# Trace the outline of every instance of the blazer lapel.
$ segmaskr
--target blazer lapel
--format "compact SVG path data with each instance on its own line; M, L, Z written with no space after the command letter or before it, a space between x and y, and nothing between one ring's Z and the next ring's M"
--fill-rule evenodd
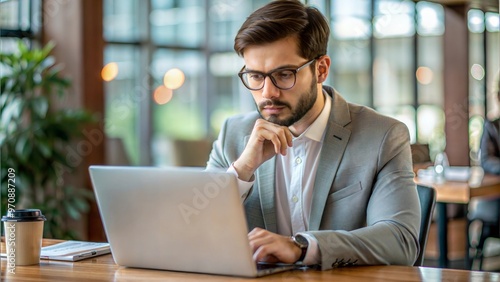
M350 113L348 107L347 102L336 93L333 89L329 89L325 87L325 89L332 97L332 106L328 125L324 139L317 172L315 180L314 192L311 207L311 211L309 223L309 230L319 230L324 209L326 202L328 196L350 137L351 131L344 127L350 122Z
M262 212L264 219L265 226L266 230L276 233L277 231L277 224L275 202L275 192L274 188L275 184L275 156L260 166L256 173L256 181L258 185L260 199L262 206Z
M265 229L275 233L277 232L277 221L275 203L275 192L274 188L275 184L275 168L276 158L274 157L269 160L263 163L257 170L255 174L255 182L254 187L258 187L260 200L264 223L265 225ZM250 136L246 136L244 140L245 147L248 142Z

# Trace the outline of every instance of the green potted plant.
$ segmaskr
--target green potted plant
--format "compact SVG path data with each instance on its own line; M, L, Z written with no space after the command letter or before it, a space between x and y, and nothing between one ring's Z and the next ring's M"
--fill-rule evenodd
M0 127L1 167L1 212L4 216L8 208L38 208L48 217L44 227L44 236L48 238L77 239L77 234L66 225L70 218L77 220L88 210L92 194L89 190L66 185L63 175L76 169L65 158L65 151L73 145L77 137L82 136L83 125L93 121L92 115L82 109L57 109L53 103L66 94L71 82L62 76L50 53L54 46L51 42L41 49L29 48L23 41L19 40L16 52L10 54L0 53L0 61L2 73L0 81L0 108L1 112Z

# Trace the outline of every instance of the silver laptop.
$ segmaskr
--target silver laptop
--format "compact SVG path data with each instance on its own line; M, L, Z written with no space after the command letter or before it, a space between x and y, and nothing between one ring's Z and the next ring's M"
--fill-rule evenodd
M253 261L247 235L247 226L243 208L238 192L235 175L223 172L210 172L195 168L170 167L166 168L150 167L91 166L89 170L100 213L115 262L121 266L226 275L254 277L295 268L295 265L278 265L257 264Z

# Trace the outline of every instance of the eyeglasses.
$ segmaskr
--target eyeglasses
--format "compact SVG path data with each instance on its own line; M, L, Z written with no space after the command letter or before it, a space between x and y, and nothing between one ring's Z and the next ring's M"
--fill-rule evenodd
M242 71L245 69L245 65L238 74L238 75L243 83L248 89L253 91L260 90L264 87L265 82L265 78L269 76L271 80L275 87L282 90L286 90L290 89L295 85L296 81L296 74L302 69L309 65L316 60L316 58L309 61L295 69L287 68L277 69L271 72L267 73L256 71Z

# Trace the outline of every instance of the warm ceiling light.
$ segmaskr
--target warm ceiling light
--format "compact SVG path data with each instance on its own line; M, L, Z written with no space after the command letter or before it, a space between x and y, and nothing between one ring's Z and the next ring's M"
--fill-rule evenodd
M105 81L111 81L116 78L116 77L118 73L118 67L117 63L113 62L107 64L102 68L101 75L102 79Z
M433 71L428 67L419 67L416 72L416 77L419 83L424 84L422 85L427 85L431 83L433 79Z
M155 90L153 96L154 100L157 104L162 105L167 103L171 100L172 96L172 90L167 88L163 85L159 85Z
M177 68L173 68L166 72L163 80L165 87L166 87L173 90L177 89L182 86L185 80L185 76L183 72L179 69Z
M479 64L473 64L470 71L473 78L480 81L481 80L484 78L485 74L485 69Z

